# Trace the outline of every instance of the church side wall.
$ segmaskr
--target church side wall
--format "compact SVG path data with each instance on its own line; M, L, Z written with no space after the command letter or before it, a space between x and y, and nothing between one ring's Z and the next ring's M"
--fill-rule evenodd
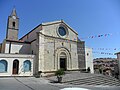
M30 52L30 44L22 44L16 43L12 43L11 46L11 53L16 53L25 54L29 54Z
M37 50L36 47L38 47L39 44L36 42L36 40L32 42L31 45L31 52L32 54L36 54L37 53L36 50Z
M37 35L36 37L37 34L36 33L37 30L35 30L33 31L27 35L27 41L31 42L32 41L35 39L36 39Z
M15 53L26 54L30 54L30 44L20 43L10 42L6 42L5 54L6 53Z
M38 27L29 33L25 35L27 36L25 36L20 40L25 41L29 41L30 42L36 39L37 39L37 32L39 32L42 28L42 26L40 26Z

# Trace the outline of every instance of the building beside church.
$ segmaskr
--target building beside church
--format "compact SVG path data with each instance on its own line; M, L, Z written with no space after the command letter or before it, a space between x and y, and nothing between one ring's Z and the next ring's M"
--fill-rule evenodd
M116 62L118 62L117 73L117 74L120 81L120 52L115 53L117 56L118 61Z
M86 71L89 67L90 68L90 72L93 73L94 73L93 60L92 48L86 47L85 48L85 57L86 67Z
M96 60L95 58L93 62L94 66L94 69L95 73L100 74L102 74L112 76L116 78L118 78L118 71L119 73L118 64L118 59L116 58L96 58Z
M54 72L55 71L61 68L62 68L65 70L79 70L86 69L85 49L85 42L78 39L78 33L74 30L67 24L62 20L58 21L43 23L37 26L32 30L19 39L18 40L19 24L19 18L16 13L16 11L17 10L13 9L11 14L8 18L7 28L6 37L0 45L0 76L37 76L41 71L43 76L44 76ZM81 49L82 47L82 51Z

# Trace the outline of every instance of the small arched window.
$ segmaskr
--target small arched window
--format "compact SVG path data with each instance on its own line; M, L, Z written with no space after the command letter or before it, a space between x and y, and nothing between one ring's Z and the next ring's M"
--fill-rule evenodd
M13 27L15 27L15 22L12 23Z
M0 60L0 72L7 72L7 65L8 65L6 60Z
M28 72L31 71L31 64L30 60L26 60L25 62L24 60L23 69L24 67L24 72Z

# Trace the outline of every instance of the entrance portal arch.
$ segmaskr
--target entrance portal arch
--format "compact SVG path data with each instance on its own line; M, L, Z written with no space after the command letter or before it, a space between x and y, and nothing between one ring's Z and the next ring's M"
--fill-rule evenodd
M64 68L62 69L67 70L71 68L72 67L71 56L71 55L68 49L64 47L60 47L62 48L57 48L56 53L57 69L59 69Z

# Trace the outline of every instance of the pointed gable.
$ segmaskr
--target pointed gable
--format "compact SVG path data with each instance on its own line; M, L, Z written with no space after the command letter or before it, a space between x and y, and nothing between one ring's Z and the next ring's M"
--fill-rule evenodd
M59 38L73 40L77 40L78 36L78 33L75 31L67 24L62 20L58 21L56 21L52 22L42 23L42 28L44 29L41 30L42 34L54 37Z
M59 20L59 21L48 22L42 23L42 26L47 26L57 24L63 24L67 27L73 32L77 35L79 34L73 29L63 20Z
M16 9L14 7L13 9L10 16L16 16L17 17Z

